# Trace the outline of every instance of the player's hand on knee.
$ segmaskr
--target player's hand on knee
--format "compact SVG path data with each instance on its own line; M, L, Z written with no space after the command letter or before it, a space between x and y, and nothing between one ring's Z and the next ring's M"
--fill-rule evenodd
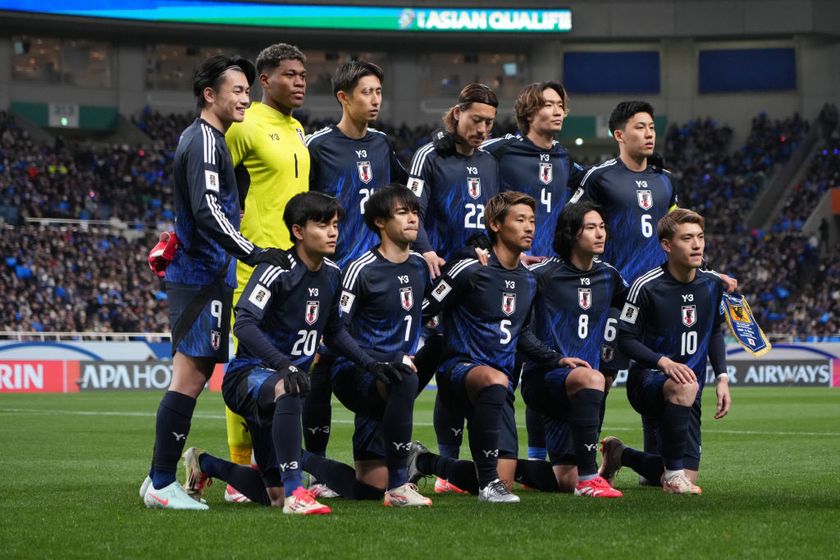
M559 367L569 368L573 369L579 367L591 368L591 365L586 361L582 359L574 357L565 357L560 359L558 363Z
M667 377L680 384L689 384L697 381L696 376L691 368L684 364L672 360L664 356L656 363L659 368Z
M302 396L306 394L310 387L309 377L306 372L300 370L293 365L289 365L281 375L283 375L284 387L286 394L299 394Z

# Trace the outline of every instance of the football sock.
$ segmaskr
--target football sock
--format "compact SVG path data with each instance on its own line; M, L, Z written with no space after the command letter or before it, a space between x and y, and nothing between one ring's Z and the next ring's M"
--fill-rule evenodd
M229 484L252 501L267 506L271 505L263 480L259 472L249 466L239 465L213 456L208 453L204 453L199 456L199 463L202 471L212 477L224 481Z
M546 445L545 426L543 415L530 407L526 407L526 411L525 416L528 441L528 458L531 459L544 461L547 455Z
M433 422L440 452L443 456L457 459L459 456L460 447L463 441L464 418L460 415L452 412L443 403L439 393L437 393L435 400L433 418Z
M673 403L667 402L663 411L661 427L661 454L666 470L680 470L684 468L684 457L691 407L678 405Z
M662 456L643 452L632 448L626 447L623 451L621 457L621 464L630 468L653 484L659 484L663 470Z
M250 434L245 420L240 416L232 412L226 405L225 410L227 438L231 461L235 463L245 465L251 463L252 446Z
M436 334L426 338L423 347L416 352L413 362L417 370L418 382L418 393L422 391L428 384L436 372L442 361L443 352L445 344L443 335Z
M479 486L483 488L490 482L498 478L497 466L498 450L498 443L502 411L507 395L507 387L500 385L494 384L480 390L473 406L473 414L469 426L469 445L478 473Z
M178 462L182 454L190 428L192 417L196 403L196 399L184 394L168 390L161 399L157 413L156 424L156 437L154 450L152 479L154 488L160 490L175 481Z
M545 492L559 492L560 490L554 473L551 464L542 460L532 460L518 460L515 473L515 480L521 484Z
M653 454L661 454L661 433L660 424L661 422L658 418L642 415L642 422L644 449L645 452Z
M417 467L419 471L425 475L434 475L448 481L455 486L472 494L477 495L478 491L478 482L475 464L471 462L429 453L418 454L417 463Z
M570 398L569 412L567 420L570 424L574 449L575 453L579 479L586 480L595 476L597 472L596 456L598 440L598 428L600 420L601 405L604 399L604 392L595 389L585 388L580 390Z
M315 476L319 482L325 484L346 499L361 500L378 500L383 498L384 491L356 480L355 470L351 466L323 457L314 454L304 450L301 462L303 469Z
M418 379L414 374L406 377L399 383L389 385L381 425L382 435L385 441L385 457L388 470L388 489L396 488L406 483L408 479L407 459L411 441L413 420L414 403L417 393Z
M302 485L301 479L300 458L302 442L301 423L301 398L299 394L283 394L276 400L271 432L277 460L281 473L281 477L286 497L291 496L294 491Z
M319 361L312 366L310 373L311 386L303 405L303 431L306 450L325 457L331 429L331 407L330 400L332 394L330 372L335 359L333 355L319 355Z

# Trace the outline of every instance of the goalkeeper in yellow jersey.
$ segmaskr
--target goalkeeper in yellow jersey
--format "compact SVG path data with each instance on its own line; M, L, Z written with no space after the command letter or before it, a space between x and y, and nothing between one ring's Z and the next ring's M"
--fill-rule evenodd
M261 102L254 102L246 112L246 121L232 126L225 135L232 158L241 202L244 212L241 224L241 233L259 246L286 248L291 246L290 234L282 218L287 203L294 195L308 190L310 167L309 153L304 143L304 128L292 115L292 111L303 106L306 89L305 55L295 46L279 43L266 48L257 56L256 67L263 93ZM251 440L243 419L226 408L228 442L232 461L239 464L251 464ZM254 269L239 261L237 265L238 287L234 293L233 302L237 302ZM227 502L243 502L249 500L229 485L224 493Z

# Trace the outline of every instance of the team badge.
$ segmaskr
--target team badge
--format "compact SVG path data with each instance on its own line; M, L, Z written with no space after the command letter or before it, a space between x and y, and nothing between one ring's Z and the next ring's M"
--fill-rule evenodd
M697 320L696 313L696 305L691 305L687 306L682 306L681 309L682 323L687 327L691 327L696 324Z
M451 286L444 281L440 281L437 287L433 290L432 295L437 301L441 302L451 290Z
M631 324L635 324L638 316L639 308L636 306L626 301L621 314L620 319Z
M371 165L369 161L357 161L357 167L360 180L367 185L373 178L372 169Z
M205 185L207 190L210 190L218 193L220 189L219 182L219 178L218 173L210 170L205 170Z
M584 310L588 310L592 304L592 296L590 288L578 288L578 299L579 307Z
M319 301L307 301L306 303L305 320L307 324L312 325L318 320L320 303Z
M610 362L614 359L615 351L613 347L605 345L603 345L601 349L601 358L603 362Z
M268 288L259 283L256 288L252 291L248 298L250 302L260 309L264 309L269 300L271 296L271 293Z
M479 198L481 194L480 178L476 177L467 177L467 187L469 196L473 199Z
M515 312L516 306L516 294L509 292L503 292L502 297L502 311L505 315L510 316Z
M410 178L408 182L407 187L416 195L414 196L420 197L422 194L424 184L424 180L417 178Z
M653 203L652 198L652 194L651 190L637 190L637 200L640 207L644 210L648 210L652 207Z
M221 332L217 330L211 330L211 346L214 350L218 350L220 346L221 342Z
M401 305L406 311L410 310L413 306L413 292L411 287L406 287L404 288L400 288L400 299Z
M339 308L342 313L349 313L355 299L355 295L343 289L339 302Z
M541 162L539 165L539 178L542 183L547 185L551 183L553 176L553 166L551 163Z

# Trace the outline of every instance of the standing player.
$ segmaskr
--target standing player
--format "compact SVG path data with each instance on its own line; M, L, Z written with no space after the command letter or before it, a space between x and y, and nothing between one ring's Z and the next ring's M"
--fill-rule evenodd
M461 260L448 269L438 280L424 303L424 319L442 313L446 345L443 364L438 375L438 389L442 404L456 414L468 417L470 450L477 469L479 500L500 503L519 502L518 497L511 493L509 487L514 477L517 452L516 429L513 412L513 373L514 357L517 350L539 365L573 367L584 364L573 358L564 358L538 341L527 325L536 291L536 279L520 262L520 255L531 246L534 229L534 199L521 193L508 191L492 197L487 206L487 230L493 244L493 249L487 265L482 267L476 259Z
M301 421L301 398L308 385L306 371L315 353L316 343L323 334L335 348L359 363L373 363L372 359L363 352L348 334L339 315L340 270L327 256L334 252L342 210L336 199L320 193L303 193L291 198L284 212L284 220L294 240L288 268L264 265L256 268L238 303L234 330L239 340L237 355L227 369L223 384L224 401L234 412L245 417L254 442L254 452L260 472L222 460L193 447L185 453L188 492L199 498L211 476L226 480L251 500L266 505L283 506L284 514L331 514L330 508L318 503L302 485L300 463L302 442Z
M667 263L642 275L633 283L620 316L619 329L619 348L634 361L627 383L628 399L635 410L653 421L661 434L661 452L655 455L625 447L618 438L605 438L602 476L611 480L621 465L628 465L653 484L660 480L664 492L682 494L701 494L701 489L695 483L700 461L701 438L700 433L701 395L706 375L706 362L708 357L717 378L716 388L717 402L715 419L723 418L729 411L731 400L726 372L725 347L721 326L724 319L721 308L723 283L716 273L699 270L703 261L704 241L704 220L699 214L679 208L661 219L656 226L661 245L668 256Z
M419 384L411 360L419 342L422 314L422 298L428 283L427 265L421 255L410 251L410 245L416 237L419 225L418 204L415 196L400 184L379 189L369 197L365 210L365 221L369 228L377 232L382 242L350 264L344 272L341 300L341 310L352 334L366 352L381 362L395 365L391 375L374 374L340 357L332 371L335 394L346 407L355 413L355 432L353 438L355 469L313 454L305 454L304 466L328 486L349 499L370 499L384 496L384 505L393 507L430 506L432 501L419 494L408 478L407 460L411 442L414 402Z
M518 95L514 108L517 123L521 136L509 134L502 138L488 140L481 147L499 160L500 190L516 190L532 196L537 201L536 220L542 226L536 230L533 245L530 254L543 257L550 255L554 238L555 229L547 224L557 224L556 217L578 187L584 171L580 165L573 163L567 151L554 137L561 131L568 109L568 97L562 83L551 81L528 84Z
M347 265L378 243L377 234L365 226L365 203L375 190L392 182L406 183L407 175L385 134L368 126L378 117L382 100L383 70L371 62L353 61L338 65L333 78L333 92L342 108L342 118L336 126L328 126L307 137L306 142L311 160L309 189L337 197L346 210L336 250L336 263L344 270ZM304 405L304 432L307 451L324 456L329 442L331 418L331 404L330 370L335 358L327 352L318 352L311 373L312 386ZM334 493L318 483L311 488L324 497L333 497Z
M530 268L537 278L537 295L534 305L533 329L537 337L565 355L582 359L587 366L572 368L545 368L529 363L524 368L521 391L526 404L543 418L551 462L560 490L591 497L620 497L621 493L615 490L597 474L595 453L605 396L605 377L598 371L601 340L610 308L621 307L628 287L616 269L595 258L603 253L607 235L606 226L597 206L587 202L568 206L559 217L554 243L556 255Z
M249 103L249 91L255 75L254 66L245 59L214 56L198 66L193 73L193 89L201 115L182 134L174 159L176 224L175 233L181 245L166 273L172 331L173 361L173 378L157 412L155 444L151 471L139 490L147 507L173 509L207 509L206 505L190 498L176 481L175 472L188 435L196 400L217 364L228 362L228 334L232 291L236 284L231 255L253 266L262 263L279 264L286 261L282 251L270 248L262 249L238 232L240 208L233 167L223 133L235 122L241 122Z
M256 63L259 80L263 90L262 101L253 103L247 111L245 121L230 128L226 135L235 169L240 198L245 209L240 231L255 242L272 247L289 248L290 234L282 218L287 203L296 194L307 190L309 170L309 154L303 142L303 127L292 115L292 110L302 107L306 86L305 56L297 47L279 42L264 49L258 56ZM251 442L243 420L226 409L228 442L232 461L239 464L249 464L251 460ZM234 304L238 301L253 271L252 267L240 262L237 267L238 287L234 293ZM225 499L230 502L246 501L244 497L229 486L225 493Z
M487 85L473 82L463 88L456 104L443 117L444 130L436 133L434 140L417 150L411 162L408 186L420 200L422 227L414 248L426 259L433 277L440 276L442 265L457 251L465 246L469 238L484 231L485 225L484 217L486 204L499 190L498 164L492 156L480 148L492 129L498 106L497 97ZM435 406L434 421L440 453L446 457L457 458L463 438L464 419L447 411L441 404L438 395ZM442 344L440 332L429 331L415 362L421 377L421 389L437 371ZM439 479L435 484L436 491L443 492L460 490Z

